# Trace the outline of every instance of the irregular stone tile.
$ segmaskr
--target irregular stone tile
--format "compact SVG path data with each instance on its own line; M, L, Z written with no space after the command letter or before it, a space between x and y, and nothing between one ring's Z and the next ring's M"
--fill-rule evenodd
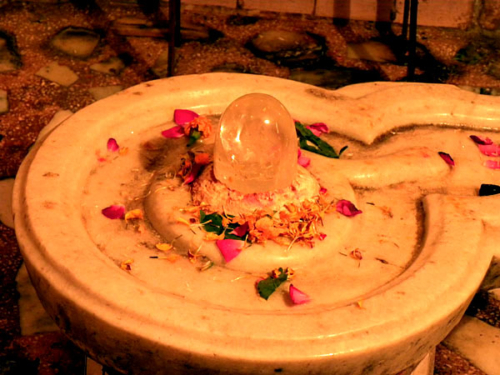
M17 50L15 40L12 36L0 30L0 72L4 72L13 71L19 69L22 65L20 56Z
M68 110L61 110L57 112L56 112L52 118L49 122L39 133L37 137L36 142L40 142L39 141L44 139L49 133L61 123L73 114L73 112Z
M1 90L0 88L0 114L9 112L8 111L8 100L7 93L5 90Z
M168 23L159 21L155 23L143 17L124 17L113 22L112 27L117 34L125 36L164 38L169 34L169 27ZM184 41L193 40L209 40L213 41L224 35L221 32L196 23L194 23L187 19L181 19L181 36Z
M145 18L139 17L124 17L117 20L113 22L112 27L117 34L125 36L150 37L162 38L168 35L169 29L168 25L164 24L160 25L156 25L151 21Z
M311 70L295 69L291 70L290 76L289 78L293 80L329 89L336 89L354 83L376 81L381 79L380 75L374 71L365 71L336 67L332 69L321 69Z
M347 45L347 57L352 59L356 59L372 61L379 62L396 62L397 58L396 57L389 46L383 43L375 41L368 41L366 42L353 44L353 43Z
M410 375L432 375L434 372L435 349L432 349L417 366L411 373Z
M497 249L497 253L493 257L492 261L487 273L484 278L480 288L482 290L488 290L496 288L500 288L500 249Z
M100 40L100 36L92 30L83 28L68 27L57 34L51 41L51 45L56 49L68 55L80 58L85 58L91 55Z
M48 65L40 69L36 74L37 75L51 81L63 86L70 86L79 79L78 75L72 71L69 67L60 65L56 62L53 62Z
M102 73L110 75L118 75L126 67L125 62L121 58L117 57L112 57L107 60L94 64L90 65L90 69Z
M473 364L478 368L488 374L500 374L500 329L491 326L475 318L465 316L457 326L444 341L445 345L455 350L467 358Z
M165 49L159 56L155 62L154 65L151 70L152 70L154 74L161 78L167 76L168 72L168 60L169 54L168 49Z
M252 71L248 68L242 65L235 63L228 63L220 65L214 67L209 71L214 72L220 72L239 73L252 73Z
M495 300L500 301L500 288L494 288L496 289L489 290L489 293Z
M9 227L14 229L14 223L12 207L12 195L14 184L14 180L15 179L11 178L0 180L0 222Z
M95 100L99 100L112 95L124 89L123 88L122 86L117 85L115 86L95 87L88 90L91 93Z
M19 309L21 333L24 336L32 335L36 333L57 331L59 330L57 326L45 311L30 280L27 270L24 263L20 268L16 278L17 288L20 296L19 301Z
M322 58L326 50L326 47L322 38L318 36L314 36L310 34L280 30L269 30L261 33L251 40L247 47L252 50L252 52L258 56L286 66L303 66L316 63Z

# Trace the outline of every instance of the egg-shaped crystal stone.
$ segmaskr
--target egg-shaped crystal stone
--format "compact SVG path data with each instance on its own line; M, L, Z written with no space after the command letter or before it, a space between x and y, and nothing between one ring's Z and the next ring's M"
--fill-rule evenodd
M214 153L214 173L216 178L230 188L246 194L266 192L285 188L291 185L297 173L297 166L298 144L294 121L289 113L282 103L270 95L259 93L253 93L242 96L231 103L221 117L219 124L219 131L216 135Z

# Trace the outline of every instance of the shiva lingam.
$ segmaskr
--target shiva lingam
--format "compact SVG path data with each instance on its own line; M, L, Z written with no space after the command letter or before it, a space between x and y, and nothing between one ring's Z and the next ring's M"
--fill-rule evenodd
M499 99L475 94L444 85L371 83L330 91L287 80L238 74L210 74L172 78L145 83L93 104L72 116L33 148L16 179L14 201L16 232L31 278L45 308L67 335L99 362L125 373L216 373L237 374L272 373L355 374L410 373L458 322L488 269L495 251L500 203L491 193L500 182L498 168L500 116ZM219 132L209 130L220 113Z

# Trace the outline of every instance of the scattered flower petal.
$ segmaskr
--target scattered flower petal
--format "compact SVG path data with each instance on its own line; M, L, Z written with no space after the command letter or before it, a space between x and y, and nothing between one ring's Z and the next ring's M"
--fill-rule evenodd
M448 165L453 166L455 165L455 163L451 156L448 154L444 152L438 152L439 155Z
M174 112L174 122L178 125L182 125L192 121L199 116L196 112L190 110L180 109L176 109Z
M155 245L156 248L161 251L169 251L174 247L170 244L166 243L159 243Z
M140 220L144 219L144 214L142 210L140 209L136 209L126 212L125 216L124 217L127 222L131 220Z
M102 211L101 211L104 216L110 219L120 219L124 218L125 214L125 207L122 205L113 205L102 209Z
M184 184L189 184L193 182L196 178L200 172L201 170L202 165L198 164L194 164L191 169L190 173L184 178Z
M352 217L362 213L362 211L357 209L353 203L347 200L339 200L336 205L336 209L337 211L345 216Z
M320 194L326 194L328 190L326 188L322 187L321 187L319 191Z
M162 136L166 138L179 138L184 137L185 133L184 134L184 129L181 125L177 125L167 130L161 132Z
M329 129L327 125L323 123L314 123L316 124L312 124L305 127L310 130L315 136L319 137L321 134L330 132L329 131Z
M490 144L482 145L484 144L479 144L477 145L481 153L487 156L492 156L497 157L495 156L500 156L500 145L496 144Z
M298 164L305 168L306 168L310 165L311 159L304 156L302 156L302 153L300 149L298 149Z
M301 291L292 284L290 284L289 290L289 294L291 299L294 304L304 304L310 302L311 299L308 295Z
M483 164L487 167L491 169L500 169L500 162L491 160L488 160Z
M488 138L484 138L479 136L474 135L470 135L470 137L476 144L481 145L489 145L493 144L493 142L492 140Z
M248 222L245 222L245 223L239 226L230 233L231 234L233 234L239 237L243 237L244 236L248 233L249 229L249 227Z
M116 152L120 150L120 148L117 142L114 138L109 138L107 142L107 147L108 151L112 152Z
M215 242L217 246L221 252L226 262L230 261L239 255L245 243L243 241L231 239L226 239L224 240L219 240Z
M349 253L349 256L353 259L358 260L362 260L363 258L362 254L359 249L355 249Z
M210 162L210 156L208 153L204 152L200 153L195 154L194 161L196 164L203 165L208 165Z
M328 235L324 233L320 233L318 237L320 241L323 241L327 236Z
M120 268L124 270L129 271L132 269L131 266L131 264L135 263L133 259L127 259L121 263Z

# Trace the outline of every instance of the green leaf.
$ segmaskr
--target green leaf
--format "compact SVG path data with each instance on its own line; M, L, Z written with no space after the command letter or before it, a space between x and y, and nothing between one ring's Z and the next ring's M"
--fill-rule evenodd
M214 213L209 215L206 215L201 209L200 211L200 223L203 225L203 229L208 232L212 232L218 234L216 235L220 235L224 230L223 226L222 225L222 216L218 214Z
M328 157L333 158L339 158L340 154L341 153L337 154L333 147L315 135L300 122L296 121L295 124L297 135L299 138L299 144L300 148L309 151ZM344 152L347 146L342 149Z
M225 230L226 232L224 236L225 239L245 240L245 238L240 237L230 233L240 225L236 223L229 224L226 229L222 223L223 218L222 215L215 213L208 215L206 215L204 211L200 209L200 223L202 224L203 228L206 232L212 232L218 235L222 234ZM228 216L229 218L232 216Z
M288 275L284 272L283 268L279 268L280 274L275 278L271 276L265 279L260 281L257 285L257 289L261 297L267 300L276 290L280 285L288 279Z
M189 140L187 146L189 147L196 143L196 142L199 138L200 140L201 134L200 132L196 130L192 130L190 133Z

